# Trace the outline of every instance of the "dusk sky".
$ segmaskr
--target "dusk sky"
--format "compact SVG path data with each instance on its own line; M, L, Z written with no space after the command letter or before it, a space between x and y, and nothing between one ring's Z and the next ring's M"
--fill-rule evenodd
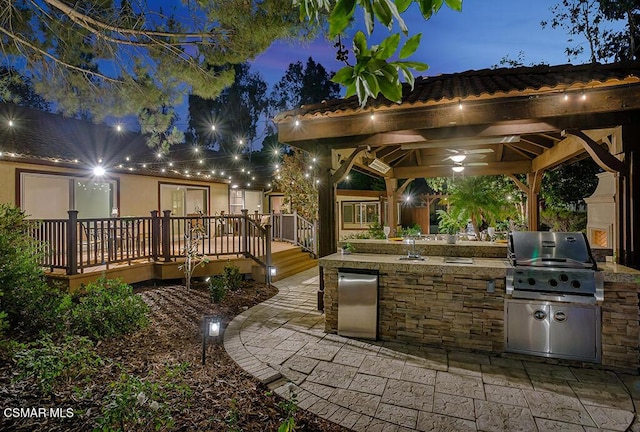
M423 75L430 75L488 68L498 64L505 55L515 60L522 50L525 65L543 63L552 65L570 63L564 51L567 46L568 35L561 29L541 28L540 21L552 18L550 8L560 0L464 0L462 13L453 12L444 6L431 20L425 22L415 8L413 15L404 17L412 34L423 32L421 48L409 59L427 63L430 68ZM271 83L279 80L289 64L298 60L305 62L310 55L329 70L336 71L344 65L335 60L335 49L330 41L319 38L311 44L292 45L281 42L274 43L270 49L256 58L254 62L254 69L260 72L265 80ZM377 22L375 34L384 37L390 34ZM571 59L572 64L588 63L588 56L584 55L578 59ZM356 11L359 20L360 11Z

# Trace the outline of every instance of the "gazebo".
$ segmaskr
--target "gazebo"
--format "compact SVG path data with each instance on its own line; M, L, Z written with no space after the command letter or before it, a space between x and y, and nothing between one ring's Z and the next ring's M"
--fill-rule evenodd
M609 64L564 65L490 69L418 78L413 89L405 84L402 101L398 105L380 97L361 108L356 98L331 100L280 113L275 120L278 126L279 141L315 154L320 163L321 182L319 193L319 256L325 256L336 251L336 185L354 166L384 177L389 210L388 223L393 227L398 219L395 205L408 181L399 186L399 181L451 175L452 168L463 169L465 175L508 175L526 195L529 229L537 230L539 226L539 193L544 171L589 156L605 171L613 174L615 186L615 213L612 233L618 263L640 269L640 235L633 222L640 214L638 165L640 144L640 61ZM527 176L525 181L516 178L520 174Z

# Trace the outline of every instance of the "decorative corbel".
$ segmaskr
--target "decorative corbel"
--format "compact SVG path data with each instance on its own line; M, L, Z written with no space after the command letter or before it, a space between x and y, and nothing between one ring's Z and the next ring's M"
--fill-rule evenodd
M331 180L332 184L337 184L346 176L353 166L357 157L363 152L368 150L370 148L367 146L358 146L349 157L331 176Z
M563 137L572 135L579 139L587 152L600 167L606 171L620 174L626 177L627 170L626 165L608 151L604 149L595 141L581 130L573 129L562 130L562 135Z

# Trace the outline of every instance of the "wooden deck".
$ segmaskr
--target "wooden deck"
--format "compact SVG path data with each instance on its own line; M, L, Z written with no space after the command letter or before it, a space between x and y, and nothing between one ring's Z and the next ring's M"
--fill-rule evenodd
M184 258L177 258L170 261L155 261L145 258L116 263L97 265L83 268L81 273L73 275L67 275L65 269L54 269L46 271L47 278L58 282L72 291L76 290L87 284L102 277L111 278L119 278L128 283L135 283L150 280L167 280L184 278L184 273L180 267L184 262ZM205 277L211 275L221 274L225 265L231 261L240 268L241 273L250 274L257 280L264 280L264 269L252 259L238 254L234 255L207 255L209 262L196 268L193 277ZM271 243L272 258L276 263L281 253L288 253L301 249L289 242L275 241ZM306 254L300 250L300 260L305 259Z

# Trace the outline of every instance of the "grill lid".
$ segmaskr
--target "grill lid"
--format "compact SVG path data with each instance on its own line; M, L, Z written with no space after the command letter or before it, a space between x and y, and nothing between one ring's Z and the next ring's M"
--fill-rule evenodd
M539 231L535 232L513 232L509 234L508 249L508 255L512 265L525 266L583 268L597 270L597 265L592 255L586 235L580 232L556 232Z

